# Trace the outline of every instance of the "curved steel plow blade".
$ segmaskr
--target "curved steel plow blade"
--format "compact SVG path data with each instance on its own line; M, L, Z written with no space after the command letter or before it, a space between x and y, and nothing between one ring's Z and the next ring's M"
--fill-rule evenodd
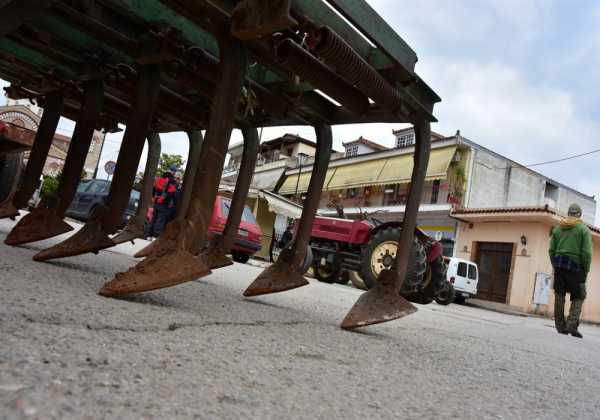
M161 237L157 238L145 247L140 250L136 253L134 255L135 258L143 258L147 257L153 253L155 249L159 248L160 247L159 240L160 242L160 238Z
M228 266L233 265L233 262L231 258L227 256L225 249L217 244L215 246L211 241L211 244L201 252L198 256L198 258L202 259L207 266L211 269L215 269L222 268Z
M308 285L309 283L299 272L297 268L290 263L292 254L289 249L285 249L280 255L277 261L273 264L265 269L244 292L244 296L248 297L281 292Z
M160 255L153 255L130 269L126 272L117 274L114 279L106 283L98 293L103 296L110 297L122 296L128 294L154 290L173 286L200 278L211 273L210 269L201 260L185 250L177 249L170 252L166 252Z
M340 328L347 329L351 329L385 322L404 317L417 311L417 308L399 294L394 285L395 271L385 271L381 273L379 280L372 289L362 294L343 320Z
M233 265L232 259L227 255L228 253L226 245L225 246L226 241L223 236L217 236L211 240L205 248L199 253L198 257L203 260L210 269L216 269L228 266ZM229 217L231 217L231 209L230 211ZM227 226L225 230L227 232Z
M19 212L18 210L14 205L12 200L7 200L1 205L0 206L0 219L7 218L13 219L18 216L19 216Z
M44 261L53 259L79 255L91 252L95 252L112 247L116 245L103 230L100 221L92 221L87 223L76 233L64 241L47 249L41 251L32 258L36 261Z
M13 246L34 242L58 236L73 230L72 226L63 221L63 219L57 216L54 209L43 206L36 208L31 212L23 217L13 228L7 236L5 240L5 244Z
M133 243L134 239L138 239L144 237L144 223L146 219L145 215L137 215L130 219L126 226L116 235L112 237L113 244L119 244L131 241Z

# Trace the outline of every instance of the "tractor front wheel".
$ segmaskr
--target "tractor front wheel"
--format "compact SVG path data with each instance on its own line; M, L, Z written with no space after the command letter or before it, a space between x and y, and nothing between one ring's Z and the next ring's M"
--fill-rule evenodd
M340 268L330 264L324 266L320 265L315 265L313 269L315 277L320 281L331 284L337 282L340 275Z

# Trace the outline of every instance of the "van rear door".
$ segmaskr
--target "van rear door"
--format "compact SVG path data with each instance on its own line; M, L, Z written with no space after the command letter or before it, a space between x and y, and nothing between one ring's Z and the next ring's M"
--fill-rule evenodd
M453 269L454 279L454 288L459 291L468 291L467 277L468 267L466 262L462 261L454 261L454 264L456 264L454 271Z
M478 270L476 265L474 264L469 264L468 267L468 276L467 280L468 292L472 294L472 295L476 295L477 293L478 275Z

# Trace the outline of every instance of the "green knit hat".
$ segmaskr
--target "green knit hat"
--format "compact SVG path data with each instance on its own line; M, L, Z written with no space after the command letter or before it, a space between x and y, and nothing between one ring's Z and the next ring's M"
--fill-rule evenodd
M580 206L578 204L574 203L570 205L568 209L568 216L580 218L582 215L582 210Z

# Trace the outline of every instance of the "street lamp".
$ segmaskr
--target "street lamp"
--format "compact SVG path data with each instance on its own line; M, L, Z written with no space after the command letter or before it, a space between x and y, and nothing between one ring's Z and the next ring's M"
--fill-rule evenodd
M299 181L302 171L302 166L307 160L309 156L307 154L303 153L298 153L295 158L296 162L299 167L299 171L297 180L296 185L294 197L300 202L302 201L298 199L298 193Z

